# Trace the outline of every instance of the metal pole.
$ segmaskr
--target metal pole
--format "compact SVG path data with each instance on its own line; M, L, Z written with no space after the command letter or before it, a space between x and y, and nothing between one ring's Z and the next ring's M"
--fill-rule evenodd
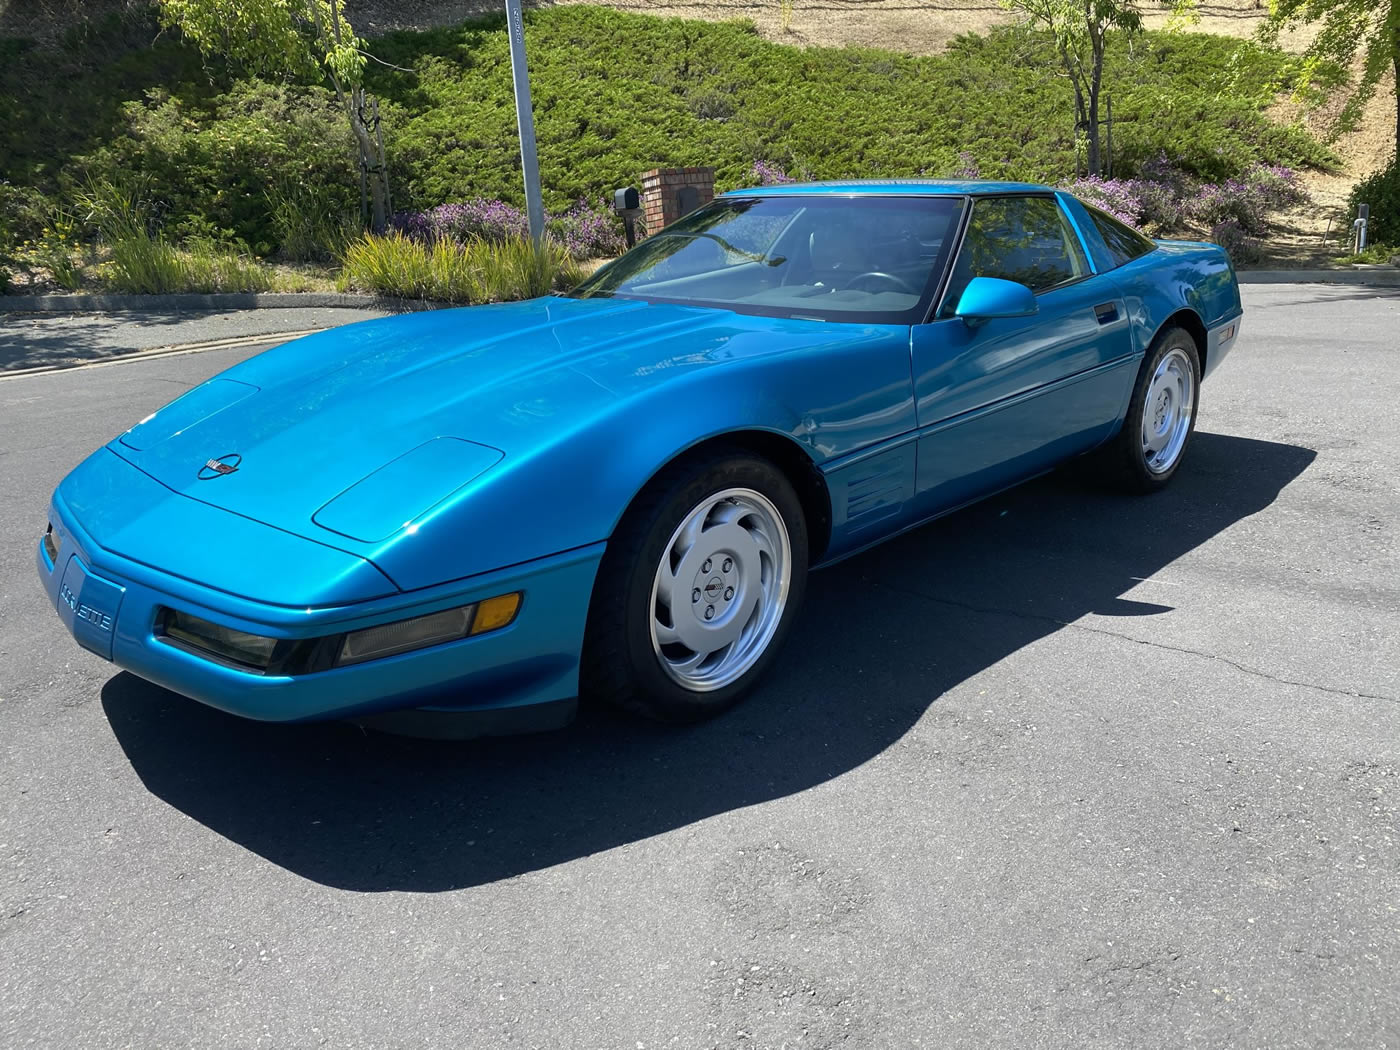
M529 231L532 240L538 245L544 232L544 220L530 91L524 46L523 20L520 0L506 0L506 5L512 69Z

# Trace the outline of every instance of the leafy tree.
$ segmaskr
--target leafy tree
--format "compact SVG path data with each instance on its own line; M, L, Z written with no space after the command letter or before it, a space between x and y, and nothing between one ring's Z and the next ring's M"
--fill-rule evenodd
M1362 74L1340 113L1337 130L1346 130L1355 126L1366 102L1372 97L1385 74L1393 71L1396 81L1396 147L1400 151L1400 0L1270 0L1269 17L1260 31L1265 41L1276 42L1282 30L1319 23L1321 28L1305 52L1305 74L1310 76L1333 61L1348 69L1356 55L1362 55Z
M1076 127L1087 135L1087 166L1089 175L1100 175L1102 170L1099 107L1105 52L1110 33L1115 30L1132 37L1144 30L1142 15L1133 0L1002 0L1003 6L1023 13L1030 24L1044 27L1053 35L1062 68L1073 86L1076 109ZM1164 0L1176 17L1183 18L1191 11L1193 0ZM1295 0L1302 4L1316 0Z
M329 80L346 115L358 149L361 168L366 177L372 205L373 228L381 232L386 226L390 203L382 137L379 132L378 102L366 96L362 80L368 55L341 8L340 0L155 0L162 23L177 28L206 55L218 55L256 75L321 76Z

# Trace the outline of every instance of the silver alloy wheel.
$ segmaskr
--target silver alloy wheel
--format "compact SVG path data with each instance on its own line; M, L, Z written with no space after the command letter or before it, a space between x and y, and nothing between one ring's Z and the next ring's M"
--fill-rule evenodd
M1147 388L1142 411L1141 430L1142 448L1147 469L1155 475L1170 471L1179 458L1189 436L1193 415L1195 392L1194 371L1185 351L1174 347L1160 361Z
M652 646L664 671L683 688L707 693L730 685L752 668L768 647L782 619L789 592L792 559L788 531L780 513L769 499L753 489L732 488L711 495L690 511L667 542L652 586L650 628Z

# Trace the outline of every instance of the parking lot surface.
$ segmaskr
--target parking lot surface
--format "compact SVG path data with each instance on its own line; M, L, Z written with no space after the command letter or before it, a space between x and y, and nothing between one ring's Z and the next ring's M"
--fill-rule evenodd
M0 380L0 1047L30 1047L935 1048L1400 1047L1400 481L1400 293L1355 288L1249 286L1240 345L1204 386L1197 436L1171 489L1151 499L1116 496L1071 473L1041 479L815 575L795 638L762 688L735 712L699 728L658 728L592 709L561 733L464 743L407 741L340 725L270 726L237 720L143 683L79 649L61 628L35 580L34 553L52 487L89 451L186 388L258 350L254 345Z

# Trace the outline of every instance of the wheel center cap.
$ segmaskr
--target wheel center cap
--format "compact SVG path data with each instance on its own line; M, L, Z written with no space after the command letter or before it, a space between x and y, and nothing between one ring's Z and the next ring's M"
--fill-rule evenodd
M738 567L731 555L718 553L706 559L695 577L692 594L692 609L697 618L706 623L713 623L723 618L733 604L738 586Z

